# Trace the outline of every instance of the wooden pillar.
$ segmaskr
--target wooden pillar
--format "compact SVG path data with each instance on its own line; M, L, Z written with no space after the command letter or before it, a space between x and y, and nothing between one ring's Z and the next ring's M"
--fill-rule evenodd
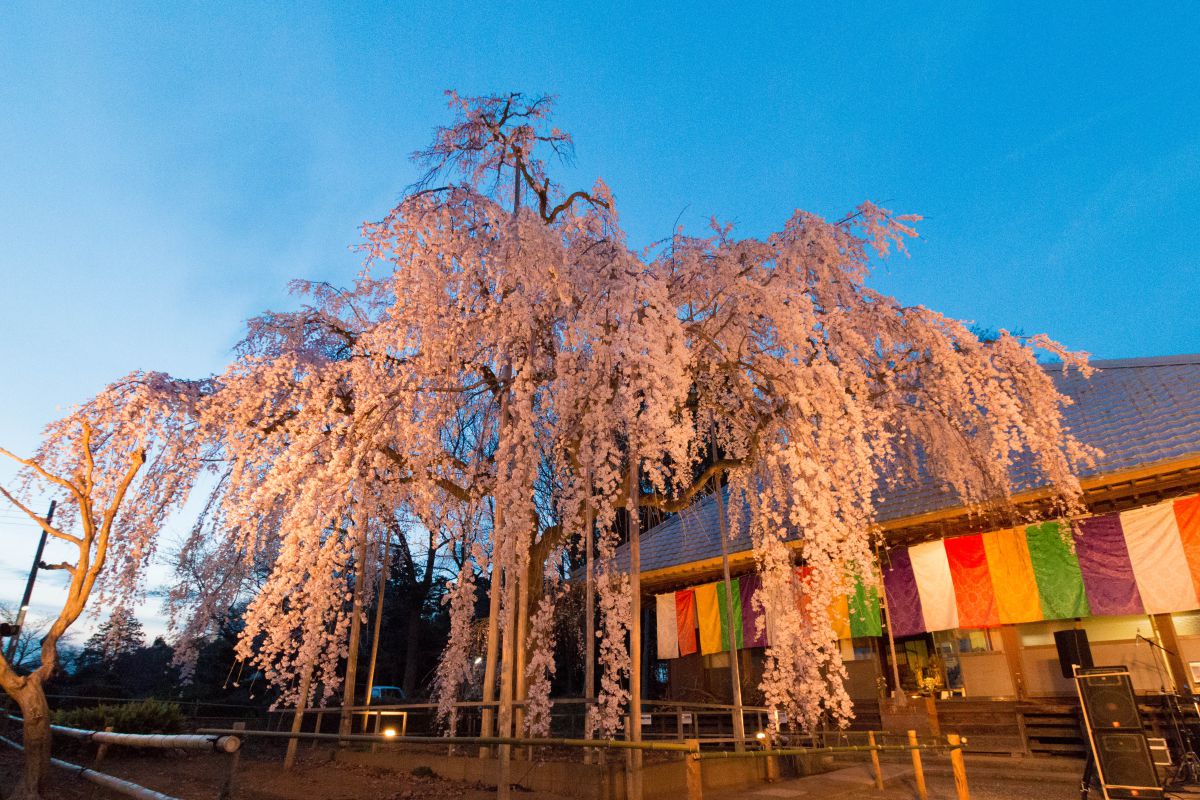
M1006 661L1015 695L1018 700L1027 699L1021 654L1022 650L1019 633L1014 625L1001 625L999 629Z
M1153 614L1151 618L1157 632L1159 641L1165 651L1161 653L1167 664L1173 680L1175 691L1182 695L1192 695L1192 685L1186 664L1180 649L1178 638L1172 615L1169 613Z

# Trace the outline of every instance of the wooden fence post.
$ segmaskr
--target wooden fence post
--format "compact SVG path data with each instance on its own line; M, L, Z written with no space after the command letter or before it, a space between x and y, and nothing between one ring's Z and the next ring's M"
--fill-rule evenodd
M928 795L925 780L917 735L916 730L908 730L907 736L911 754L914 771L915 781L919 800L928 800Z
M947 738L950 749L950 756L956 791L958 800L970 800L969 789L966 775L964 758L962 750L962 742L960 736L956 734L949 734Z
M871 757L874 781L877 790L884 790L884 782L881 770L881 765L874 731L868 731L868 741L871 748Z
M94 762L95 765L100 764L105 758L108 748L108 743L102 743L98 746ZM105 732L112 732L114 727L110 725L105 727Z
M701 766L699 755L699 739L689 739L685 741L691 750L685 757L687 800L703 800L703 792Z
M227 757L227 768L225 780L219 796L219 800L235 800L237 792L237 772L240 762L242 748L240 747ZM232 728L240 733L245 732L246 724L240 721L233 723ZM244 746L244 737L238 737L242 739Z

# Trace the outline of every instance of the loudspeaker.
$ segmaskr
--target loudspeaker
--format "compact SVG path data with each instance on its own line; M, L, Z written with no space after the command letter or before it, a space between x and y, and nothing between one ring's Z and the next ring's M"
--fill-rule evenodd
M1086 713L1088 725L1093 731L1116 730L1140 731L1142 726L1128 672L1112 672L1096 674L1081 674L1076 678Z
M1068 629L1054 632L1054 636L1063 677L1069 679L1074 678L1073 665L1077 665L1082 669L1093 668L1093 661L1086 631L1081 629Z
M1139 732L1098 731L1094 739L1096 756L1107 794L1111 798L1137 798L1162 797L1157 776L1145 737Z

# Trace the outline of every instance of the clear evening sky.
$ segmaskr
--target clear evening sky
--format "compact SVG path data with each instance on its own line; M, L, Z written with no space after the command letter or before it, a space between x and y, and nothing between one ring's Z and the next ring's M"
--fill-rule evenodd
M197 377L221 369L249 314L289 303L285 283L294 276L348 283L360 259L351 251L360 221L381 217L417 174L406 158L447 118L443 88L473 94L518 90L558 95L557 124L576 136L577 158L559 177L571 189L604 177L637 246L665 237L677 221L698 232L711 214L755 235L779 227L796 207L838 216L865 199L925 217L910 258L889 260L873 283L892 295L988 326L1043 332L1104 359L1200 352L1196 227L1200 205L1200 5L1013 3L878 4L604 4L432 3L328 4L4 4L0 23L0 445L30 453L45 422L133 368ZM33 547L32 528L0 508L0 601L16 603ZM52 580L37 597L52 601Z

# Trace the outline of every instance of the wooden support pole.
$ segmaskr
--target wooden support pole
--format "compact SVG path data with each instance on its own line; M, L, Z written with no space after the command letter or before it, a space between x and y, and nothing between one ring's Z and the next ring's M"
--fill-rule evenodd
M591 739L593 734L591 714L595 697L595 584L593 560L594 560L594 512L591 501L592 488L589 471L585 473L585 488L587 493L584 528L585 546L585 646L584 677L584 739ZM593 749L584 749L584 764L591 764L594 753Z
M239 768L242 748L240 747L228 756L226 762L226 772L224 782L219 795L219 800L236 800L237 792L237 772ZM244 732L247 724L239 721L232 725L233 730Z
M917 734L915 730L909 730L907 733L908 743L910 747L917 793L919 800L928 800L928 794L923 769Z
M501 575L493 560L489 596L488 630L485 663L485 671L482 690L481 737L488 738L495 735L495 705L496 673L499 645L499 618ZM480 758L490 758L491 748L483 745L479 752ZM500 518L499 510L496 512L496 521Z
M306 667L301 680L301 686L291 727L291 733L295 734L300 732L302 725L304 713L309 698L313 668L311 664ZM285 756L284 769L291 770L294 766L298 744L298 739L292 737L288 742Z
M354 533L357 537L355 577L352 603L347 660L339 725L339 734L344 735L352 733L352 713L349 709L355 705L358 661L362 626L361 622L368 547L368 516L365 498L362 498L354 524Z
M516 673L514 684L514 735L520 737L526 735L525 726L525 703L527 699L527 682L526 675L529 608L529 598L530 570L526 569L520 577L517 606L516 656L513 667Z
M372 701L382 619L383 615L386 585L389 578L390 554L390 543L391 535L389 531L385 534L382 560L376 594L376 604L375 617L373 626L371 652L368 670L367 684L364 702L369 706Z
M699 758L699 739L687 739L686 744L693 750L685 756L686 770L686 782L687 800L703 800L703 791L701 765Z
M962 749L962 742L959 734L948 734L947 739L950 749L950 756L955 785L957 800L970 800L969 789L966 776L965 765Z
M637 510L635 505L629 518L630 528L629 535L631 610L630 646L631 656L630 681L630 711L631 727L628 738L635 742L641 741L642 691L641 681L642 663L641 587L640 580L641 565L640 556L640 521L637 517ZM627 800L642 800L642 750L630 750L630 781L628 785ZM638 460L631 451L628 464L631 498L636 498L638 493Z
M314 732L318 733L322 732L324 711L323 708L317 712L314 728ZM319 740L314 738L310 745L310 749L315 749Z
M877 745L874 731L868 731L868 741L871 748L871 758L874 781L877 790L884 790L884 783L879 755L879 751L876 749Z

